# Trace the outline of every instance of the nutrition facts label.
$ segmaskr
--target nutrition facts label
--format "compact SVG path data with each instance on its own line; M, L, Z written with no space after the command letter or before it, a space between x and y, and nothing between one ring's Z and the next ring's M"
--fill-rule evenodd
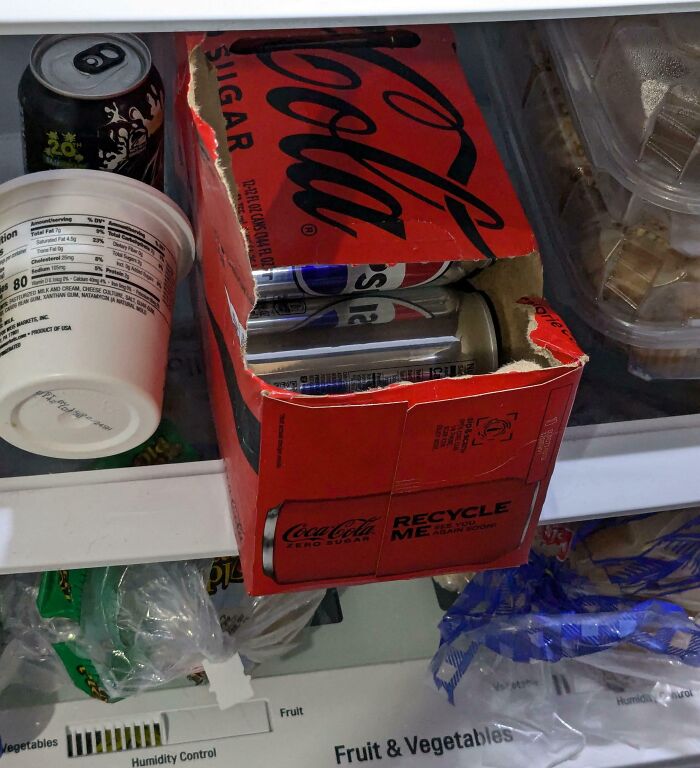
M39 334L71 332L76 314L68 307L72 301L101 301L116 304L145 316L159 314L169 325L177 275L175 257L162 241L143 229L112 218L66 214L32 219L0 232L0 357L21 347L23 339ZM63 299L66 312L56 311L57 304L46 305L48 299Z

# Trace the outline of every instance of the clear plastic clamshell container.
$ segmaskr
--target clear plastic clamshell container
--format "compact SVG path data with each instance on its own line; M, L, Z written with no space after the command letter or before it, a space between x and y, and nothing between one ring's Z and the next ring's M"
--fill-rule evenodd
M534 25L500 25L484 47L485 52L509 49L509 64L489 67L494 94L515 127L511 128L525 171L549 209L549 220L556 229L569 303L587 323L629 351L629 371L644 378L700 378L700 15L672 14L665 18L651 16L557 21Z

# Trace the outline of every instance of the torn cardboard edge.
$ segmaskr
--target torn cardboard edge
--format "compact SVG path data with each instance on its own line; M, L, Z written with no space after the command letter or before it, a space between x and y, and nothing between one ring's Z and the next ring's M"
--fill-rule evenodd
M501 258L469 280L474 287L486 294L492 304L498 324L501 358L507 360L494 371L483 375L518 373L567 365L583 365L588 359L584 356L569 363L562 362L549 347L539 345L533 338L538 325L536 310L531 306L519 303L522 297L541 296L543 287L542 264L537 250L527 254ZM226 192L231 214L246 254L249 253L248 235L237 213L236 201L238 188L229 152L219 150L227 146L225 122L218 96L215 70L206 58L200 42L189 51L189 78L187 98L189 106L200 122L200 130L205 130L211 136L217 174ZM245 339L240 332L242 326L237 313L233 321L239 336L242 360L247 375L258 378L246 365L245 350ZM299 398L317 398L319 395L301 395L266 384L263 393L264 397L290 393ZM251 312L257 300L251 269L248 280L241 280L242 287L252 286ZM391 388L415 384L412 382L396 382ZM227 295L229 306L234 306ZM456 378L473 378L468 375Z
M407 412L424 404L423 402L409 402L408 398L402 395L407 387L414 388L437 385L447 380L453 382L504 374L524 374L541 371L554 370L553 376L545 381L533 382L517 385L507 382L502 386L489 391L496 392L509 392L513 391L524 392L540 387L544 384L556 383L560 378L565 378L570 370L580 367L588 360L584 357L582 362L577 360L566 364L558 363L551 368L544 368L535 362L519 361L503 365L496 372L474 376L451 377L447 379L437 379L420 382L397 382L383 388L350 393L327 395L311 395L299 394L288 390L268 389L262 388L261 393L264 402L268 401L285 402L299 409L330 408L342 408L360 405L364 408L374 408L383 407L389 404L405 404ZM481 398L484 393L479 392L445 396L446 400L465 400ZM359 396L365 395L370 398L378 392L387 393L387 398L380 401L372 398L366 402L358 402ZM247 368L244 373L254 376Z

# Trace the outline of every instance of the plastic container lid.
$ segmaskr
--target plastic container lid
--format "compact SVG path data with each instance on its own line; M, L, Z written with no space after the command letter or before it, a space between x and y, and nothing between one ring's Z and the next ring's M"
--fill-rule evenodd
M544 24L548 43L591 160L597 169L610 173L618 183L650 203L681 213L700 215L700 47L686 31L700 27L698 14L672 14L667 17L654 16L552 21Z
M489 95L500 113L500 120L528 197L534 202L529 213L542 221L538 233L550 246L544 249L545 267L560 299L569 304L586 323L627 348L630 371L645 378L700 378L700 259L672 248L670 240L675 225L700 226L700 218L645 203L639 206L640 218L627 225L615 217L616 196L629 205L630 192L597 167L586 143L579 140L576 107L582 112L586 107L572 103L571 91L562 86L543 47L538 48L537 28L501 25L482 32L481 54L490 83ZM579 60L592 67L597 48L614 25L614 20L584 20L580 25L591 33ZM514 51L505 64L493 51ZM658 211L668 212L665 221ZM522 61L530 59L529 69Z

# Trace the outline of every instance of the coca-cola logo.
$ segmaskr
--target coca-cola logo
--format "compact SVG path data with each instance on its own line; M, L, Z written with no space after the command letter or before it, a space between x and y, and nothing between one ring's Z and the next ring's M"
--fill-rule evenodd
M304 522L293 525L282 534L282 540L288 543L313 542L325 542L346 541L366 537L374 533L378 516L368 518L352 518L333 525L320 526L310 525Z
M377 30L366 45L338 43L336 34L319 41L298 40L295 48L294 38L236 39L208 50L206 55L218 71L220 101L226 125L229 152L247 151L256 146L252 130L247 130L246 85L259 88L260 78L242 79L237 65L250 55L289 84L271 86L266 101L279 113L297 122L301 131L281 137L279 148L292 161L285 172L297 189L292 198L296 207L316 220L357 238L357 224L366 223L400 239L407 239L404 208L409 199L429 206L425 219L430 220L430 210L445 211L483 257L495 256L486 239L489 230L502 230L505 222L496 209L473 192L472 176L477 164L477 147L465 125L465 117L434 81L386 51L387 40L403 41L397 48L419 48L423 43L419 34L408 30ZM456 71L451 46L442 41L446 69ZM367 99L362 97L363 77L368 90L377 95ZM409 142L396 140L400 135L413 137ZM411 147L402 154L397 146ZM422 60L436 54L431 49ZM209 33L218 38L224 33Z
M477 151L457 107L431 82L411 67L377 48L348 47L341 50L345 61L354 58L372 64L393 87L382 91L383 103L407 121L406 130L417 124L434 129L436 141L445 142L447 133L457 138L455 156L446 169L432 169L387 150L364 143L362 139L377 133L377 121L345 96L362 87L362 78L352 67L337 58L332 48L319 43L313 52L258 53L258 61L296 84L272 88L267 95L268 103L281 113L316 129L313 133L301 133L285 136L279 142L280 149L295 161L287 168L287 176L299 189L293 196L294 204L307 214L352 236L358 235L351 222L363 221L403 240L407 237L399 193L421 200L427 205L447 211L475 247L486 257L495 256L480 230L503 229L503 219L495 209L467 188L477 161ZM333 155L351 159L361 173L353 173L334 164ZM343 187L353 194L348 198L342 195ZM431 158L429 147L425 147L424 158Z

